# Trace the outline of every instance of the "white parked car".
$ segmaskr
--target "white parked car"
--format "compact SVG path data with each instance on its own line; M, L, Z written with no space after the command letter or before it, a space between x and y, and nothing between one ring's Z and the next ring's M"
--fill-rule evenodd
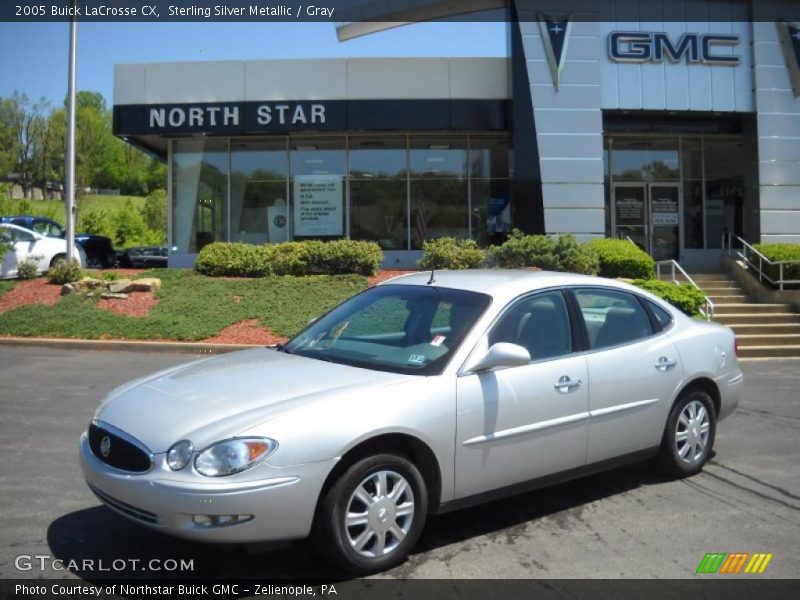
M17 277L19 264L28 259L35 259L37 263L37 273L42 274L60 260L65 260L67 253L67 243L65 239L46 237L26 228L15 225L3 223L0 227L0 242L9 245L10 249L6 251L0 263L0 278L8 279ZM75 246L82 267L86 265L86 256L82 248Z

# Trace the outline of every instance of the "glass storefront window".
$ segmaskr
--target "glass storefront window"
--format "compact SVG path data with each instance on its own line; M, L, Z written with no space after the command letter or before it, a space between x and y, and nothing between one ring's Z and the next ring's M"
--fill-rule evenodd
M705 161L706 199L705 207L706 227L706 248L722 248L722 233L734 233L741 236L745 187L745 174L750 168L753 159L749 160L744 141L740 139L717 140L707 139L704 148Z
M472 237L480 245L501 244L511 230L511 194L509 160L509 143L507 137L500 138L476 136L471 138L470 153L470 185L471 203L470 228Z
M288 172L286 139L269 141L247 142L231 142L231 199L230 203L231 241L253 243L276 243L288 240L287 188L287 176Z
M629 138L621 137L614 139L613 152L613 176L615 181L645 182L658 181L678 181L680 177L677 137L673 138Z
M467 146L465 137L411 137L410 152L411 249L421 249L423 240L448 236L463 238L469 238L469 222L467 188Z
M350 207L350 234L353 239L377 241L384 250L406 250L408 245L407 232L407 156L405 136L382 136L378 137L351 137L349 141Z
M176 140L173 145L172 164L172 253L195 253L211 242L227 240L228 141L199 140Z
M341 237L345 235L346 208L345 203L345 138L327 138L295 138L290 140L290 154L291 180L290 184L291 200L290 220L294 239Z

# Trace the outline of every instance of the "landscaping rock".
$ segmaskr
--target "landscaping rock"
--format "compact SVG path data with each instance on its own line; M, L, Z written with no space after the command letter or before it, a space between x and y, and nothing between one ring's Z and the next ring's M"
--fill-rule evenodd
M101 300L102 299L108 300L113 299L125 299L129 298L129 294L123 293L105 292L100 295Z
M161 288L161 280L158 278L142 278L134 280L126 291L127 292L155 292Z
M78 281L71 283L75 292L84 293L97 289L106 289L107 282L102 280L96 279L90 277L86 277Z
M111 281L108 284L108 291L112 293L125 293L131 291L128 289L132 282L130 279L119 279L121 280Z
M76 290L72 283L67 283L62 286L60 294L61 296L65 296L76 292Z

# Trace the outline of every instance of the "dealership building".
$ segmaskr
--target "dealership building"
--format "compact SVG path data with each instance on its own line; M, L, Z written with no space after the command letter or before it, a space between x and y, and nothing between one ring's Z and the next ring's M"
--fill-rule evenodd
M424 240L444 236L473 238L483 245L501 241L513 227L531 233L572 233L582 240L600 236L629 237L658 259L674 258L689 266L716 264L726 233L753 242L800 242L800 30L794 22L752 20L753 2L687 1L683 21L631 20L630 1L606 0L602 21L564 13L514 12L508 24L508 58L405 58L223 61L116 65L114 88L114 132L165 159L168 165L170 265L191 267L201 247L212 241L267 243L310 238L375 240L384 249L386 267L414 265ZM374 32L365 23L341 25L340 38Z

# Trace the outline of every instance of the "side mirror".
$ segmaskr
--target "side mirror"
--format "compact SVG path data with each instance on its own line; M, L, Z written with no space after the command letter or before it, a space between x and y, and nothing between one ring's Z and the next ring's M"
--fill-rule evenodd
M500 342L491 346L487 352L474 363L469 369L473 372L481 372L500 367L510 367L526 365L532 360L527 349L521 346L515 344Z

